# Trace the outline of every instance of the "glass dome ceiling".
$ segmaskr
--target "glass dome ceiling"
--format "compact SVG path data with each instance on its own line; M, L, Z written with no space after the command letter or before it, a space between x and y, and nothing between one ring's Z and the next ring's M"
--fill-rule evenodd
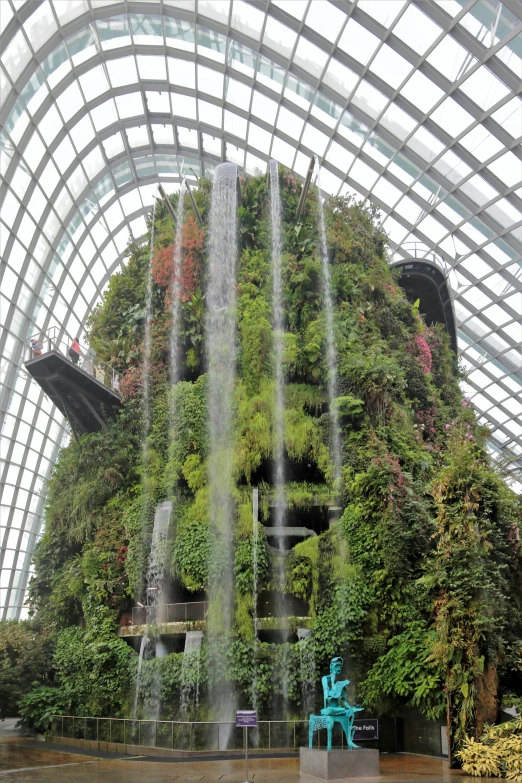
M513 0L201 0L4 0L0 3L0 149L1 353L2 449L0 539L0 616L20 617L35 542L42 532L43 487L66 435L62 417L23 369L24 342L31 333L56 325L72 334L80 331L113 272L121 265L129 237L141 237L159 180L170 193L181 179L209 174L225 156L247 172L264 171L270 156L304 176L312 153L320 157L324 190L367 198L379 206L396 260L416 256L436 262L446 272L455 310L460 358L470 375L463 386L483 420L492 426L491 449L522 464L522 2Z

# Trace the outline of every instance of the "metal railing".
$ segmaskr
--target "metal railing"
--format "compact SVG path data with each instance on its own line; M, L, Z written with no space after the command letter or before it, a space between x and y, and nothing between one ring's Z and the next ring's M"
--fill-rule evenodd
M442 256L423 242L409 241L397 246L392 254L391 263L406 262L410 260L428 261L437 266L446 274L451 270L451 267Z
M177 622L200 621L204 620L209 606L207 601L195 602L168 604L161 604L149 606L133 607L132 612L132 624L139 625L153 623L166 623Z
M237 728L233 722L195 722L163 721L65 716L52 716L47 734L54 737L95 741L185 751L244 750L244 734L242 728ZM248 748L263 750L294 749L308 745L308 720L297 720L293 721L259 721L257 728L248 731ZM343 747L344 739L342 731L334 728L333 745ZM313 743L326 746L326 730L317 733Z
M122 376L112 366L98 357L93 350L78 343L79 353L72 350L73 339L62 330L54 326L46 330L32 335L27 341L26 361L53 351L57 352L66 357L71 362L119 395Z

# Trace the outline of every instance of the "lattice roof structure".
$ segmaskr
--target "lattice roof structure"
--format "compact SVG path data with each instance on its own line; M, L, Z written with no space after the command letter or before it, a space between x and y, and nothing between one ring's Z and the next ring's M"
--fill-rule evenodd
M445 270L453 299L461 361L471 374L464 385L482 419L492 425L491 449L522 462L522 2L515 0L140 0L2 0L0 7L0 147L1 357L0 413L2 420L0 551L0 616L20 617L35 542L41 534L45 484L66 434L63 419L23 369L24 343L30 334L57 325L71 334L80 332L113 272L122 265L128 239L142 236L158 181L171 193L182 179L212 174L214 166L226 157L246 172L265 171L270 156L304 176L312 153L320 157L324 190L367 198L379 206L395 259L427 257Z

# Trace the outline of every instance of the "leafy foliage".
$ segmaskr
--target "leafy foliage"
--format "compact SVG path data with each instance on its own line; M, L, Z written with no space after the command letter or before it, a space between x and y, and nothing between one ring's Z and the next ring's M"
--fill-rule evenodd
M86 632L77 627L66 628L59 634L54 655L54 663L57 679L63 690L69 694L75 714L84 715L109 715L117 717L121 715L121 710L128 696L132 670L133 652L125 642L114 635L114 629L109 622L100 622L98 617L96 622L91 623L91 628Z
M2 709L2 716L13 716L18 714L20 701L34 685L47 683L50 678L52 641L50 633L39 623L35 621L12 621L2 620L0 624L0 702Z
M517 718L509 722L496 726L488 726L479 740L472 737L466 738L458 755L462 763L463 771L471 775L486 777L496 776L519 782L522 781L522 718Z
M433 490L437 513L437 549L428 565L425 580L430 587L436 587L439 594L436 604L437 639L434 649L440 665L447 669L446 686L452 705L452 732L459 746L467 734L472 732L477 722L478 689L488 667L496 666L505 630L511 616L507 567L513 555L518 559L518 548L509 550L509 526L513 524L508 505L503 502L506 489L490 469L482 440L484 433L478 431L476 436L470 435L471 424L452 427L448 436L452 446L434 483Z
M190 214L183 228L181 242L180 274L179 285L180 292L179 297L182 302L188 302L194 294L199 284L201 262L204 245L204 231L200 229L193 214ZM170 293L174 280L174 244L170 243L164 247L159 247L155 252L152 264L152 273L155 284L169 291L167 297L167 305L170 300Z
M21 699L19 708L20 720L18 725L23 729L30 732L34 731L42 733L46 732L51 725L53 716L71 714L71 697L69 693L61 688L44 686L40 686L28 693Z
M417 707L429 718L440 718L446 706L442 686L444 672L436 663L432 651L435 634L434 629L427 629L423 621L413 621L403 632L390 639L388 652L379 658L370 671L367 679L361 685L361 692L366 705L380 711L388 705L382 703L383 696L393 696L407 699L410 706Z

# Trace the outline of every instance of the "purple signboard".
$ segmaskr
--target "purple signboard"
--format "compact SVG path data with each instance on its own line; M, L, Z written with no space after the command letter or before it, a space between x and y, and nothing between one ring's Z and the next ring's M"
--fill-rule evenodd
M243 710L236 712L236 727L257 727L257 711L253 710Z
M356 742L372 740L379 740L379 728L377 719L357 719L353 721L356 729L354 736L354 741Z

